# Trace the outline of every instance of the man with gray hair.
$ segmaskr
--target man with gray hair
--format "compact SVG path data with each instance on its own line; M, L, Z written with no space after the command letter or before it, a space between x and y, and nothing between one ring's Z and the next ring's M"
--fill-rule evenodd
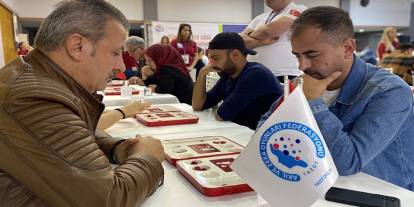
M125 48L127 49L129 56L131 56L135 61L137 65L137 67L135 67L135 66L131 68L132 72L132 77L129 77L129 82L133 84L137 83L137 84L141 85L145 85L142 79L141 70L146 64L144 56L145 46L145 41L141 37L135 36L129 36L125 42ZM127 70L129 70L128 67Z
M112 206L134 206L138 205L153 193L162 182L164 173L161 163L164 158L164 152L160 141L150 137L133 138L125 140L111 137L95 129L104 107L95 91L104 89L113 69L123 64L121 55L127 33L128 25L127 20L121 12L104 0L67 0L58 4L56 9L44 20L35 39L35 48L24 58L17 58L0 70L0 206L86 206L91 207ZM120 165L116 169L111 168L111 163Z

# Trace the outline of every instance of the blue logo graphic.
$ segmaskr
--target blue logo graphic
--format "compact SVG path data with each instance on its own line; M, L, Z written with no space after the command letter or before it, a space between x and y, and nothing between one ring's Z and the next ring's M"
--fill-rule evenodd
M308 139L312 142L315 148L316 156L321 159L325 157L325 150L319 136L311 128L299 123L293 122L282 122L271 126L262 134L259 145L260 155L262 160L266 166L272 173L281 178L288 181L296 182L300 181L300 174L286 172L277 167L277 165L282 165L290 169L296 166L302 168L306 168L308 164L301 156L303 151L308 149L303 149L304 145L301 142ZM290 133L289 137L278 136L279 133L284 130L293 130L293 133ZM273 163L269 157L268 150L277 158L278 163Z

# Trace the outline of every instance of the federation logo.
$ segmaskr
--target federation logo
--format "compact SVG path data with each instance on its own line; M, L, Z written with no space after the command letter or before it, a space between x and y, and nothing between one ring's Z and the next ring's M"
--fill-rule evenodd
M293 16L298 17L300 16L300 12L298 10L292 9L289 11L289 14Z
M321 140L317 133L307 126L300 123L292 122L282 122L273 125L266 130L261 136L259 146L260 156L263 162L270 171L278 177L285 180L295 182L300 181L302 175L306 176L316 169L320 163L319 160L325 158L325 150ZM310 148L309 146L314 146Z

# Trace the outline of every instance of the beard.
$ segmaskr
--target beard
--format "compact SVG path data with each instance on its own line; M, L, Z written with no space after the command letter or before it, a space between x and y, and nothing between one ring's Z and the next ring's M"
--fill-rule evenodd
M224 64L222 69L218 69L220 70L219 75L222 76L220 75L225 75L229 77L230 77L236 73L236 65L229 57Z

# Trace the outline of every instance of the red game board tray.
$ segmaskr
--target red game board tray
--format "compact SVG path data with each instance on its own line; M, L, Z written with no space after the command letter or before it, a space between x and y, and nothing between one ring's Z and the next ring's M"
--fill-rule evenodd
M217 156L178 161L176 166L179 172L194 186L203 194L210 197L217 196L239 193L243 192L252 191L253 189L242 180L230 167L231 164L239 154L233 155Z
M203 137L189 138L181 139L167 140L163 140L162 143L164 147L166 155L166 160L173 165L176 165L176 162L180 160L193 159L206 157L226 155L233 154L238 154L243 150L243 146L224 137L220 136L207 136Z
M105 87L104 94L107 95L121 95L121 88L119 87L107 87L106 89ZM132 90L132 94L134 95L138 95L139 94L139 90L130 89Z

